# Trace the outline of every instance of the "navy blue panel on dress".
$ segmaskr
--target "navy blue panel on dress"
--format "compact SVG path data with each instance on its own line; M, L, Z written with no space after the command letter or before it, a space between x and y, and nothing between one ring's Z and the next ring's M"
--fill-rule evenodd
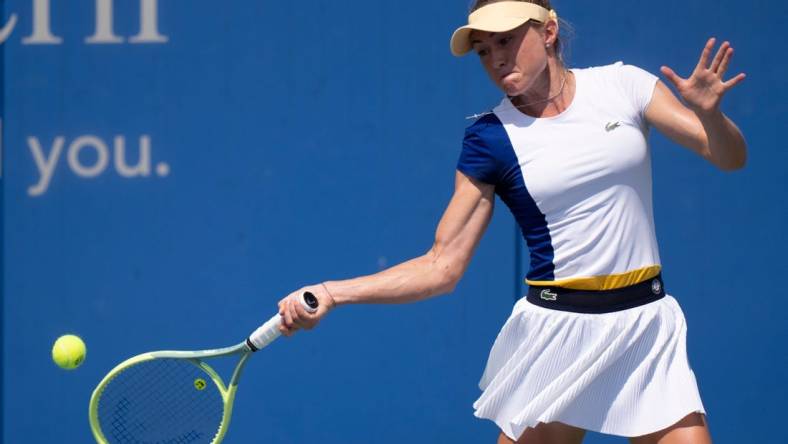
M545 216L539 209L528 190L515 152L507 133L497 116L491 113L482 117L466 129L463 147L457 167L460 172L484 182L495 185L496 192L512 212L520 227L529 249L531 261L531 267L527 275L528 280L554 280L554 253L549 230Z

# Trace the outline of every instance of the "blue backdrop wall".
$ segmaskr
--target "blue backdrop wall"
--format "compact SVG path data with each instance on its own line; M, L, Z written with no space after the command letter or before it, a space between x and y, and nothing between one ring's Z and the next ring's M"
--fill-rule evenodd
M0 142L2 165L2 435L3 443L90 443L86 411L91 389L114 364L132 354L159 348L193 349L233 344L273 313L280 297L305 284L375 272L426 251L449 196L466 116L487 109L500 99L473 56L456 60L448 52L448 35L466 18L466 1L360 2L307 2L172 0L0 0ZM785 61L778 50L788 14L785 1L555 1L556 10L575 26L569 64L579 67L624 61L657 73L661 63L688 74L708 36L730 39L737 50L732 69L750 76L724 100L724 108L748 137L751 156L746 170L725 174L655 133L652 137L656 221L668 290L680 301L689 323L689 351L716 443L781 443L782 408L786 397L786 300L778 289L785 274L787 154L782 138L786 114ZM523 287L519 283L526 268L511 216L501 204L466 276L452 295L409 306L354 306L335 311L317 330L278 342L249 364L227 442L415 443L440 442L495 442L495 425L473 418L471 405L490 345ZM80 369L68 373L55 367L48 356L53 339L71 331L88 343L88 359ZM620 438L590 434L588 443L622 442Z

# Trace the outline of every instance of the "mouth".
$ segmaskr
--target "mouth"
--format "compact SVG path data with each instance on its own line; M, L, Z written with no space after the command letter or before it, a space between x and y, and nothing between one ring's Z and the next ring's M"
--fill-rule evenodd
M509 77L516 74L515 72L508 72L508 73L501 75L499 79L502 82L506 81Z

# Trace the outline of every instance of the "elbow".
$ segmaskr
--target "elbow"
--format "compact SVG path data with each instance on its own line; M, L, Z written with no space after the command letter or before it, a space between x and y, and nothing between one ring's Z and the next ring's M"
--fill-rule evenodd
M465 268L460 264L446 264L440 267L439 278L439 284L438 286L440 294L445 294L452 293L461 279Z
M428 264L428 271L431 290L431 295L441 295L453 292L464 274L470 260L470 255L468 252L458 249L445 248L435 245L424 257Z
M726 172L730 172L742 169L746 166L747 160L747 147L745 142L742 139L740 142L736 143L729 147L720 148L713 151L707 147L705 157L721 170Z
M747 160L746 152L743 152L741 155L724 163L718 163L717 165L719 169L725 172L731 172L743 169L746 166Z
M719 169L725 172L731 172L739 170L744 168L746 164L746 161L742 161L734 164L722 165L719 166Z
M440 287L440 294L447 294L452 293L455 289L460 279L447 276L442 279Z
M437 295L444 295L452 293L455 289L459 280L445 278L441 280L440 284L437 287Z

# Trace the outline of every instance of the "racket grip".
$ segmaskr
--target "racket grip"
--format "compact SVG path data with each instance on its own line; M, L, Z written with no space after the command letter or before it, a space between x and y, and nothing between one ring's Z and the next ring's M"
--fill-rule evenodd
M279 337L281 333L279 329L282 317L277 313L261 326L252 333L246 341L247 345L251 351L257 351L263 348ZM316 312L319 304L317 299L312 293L307 291L302 293L300 300L301 305L307 312L312 313Z

